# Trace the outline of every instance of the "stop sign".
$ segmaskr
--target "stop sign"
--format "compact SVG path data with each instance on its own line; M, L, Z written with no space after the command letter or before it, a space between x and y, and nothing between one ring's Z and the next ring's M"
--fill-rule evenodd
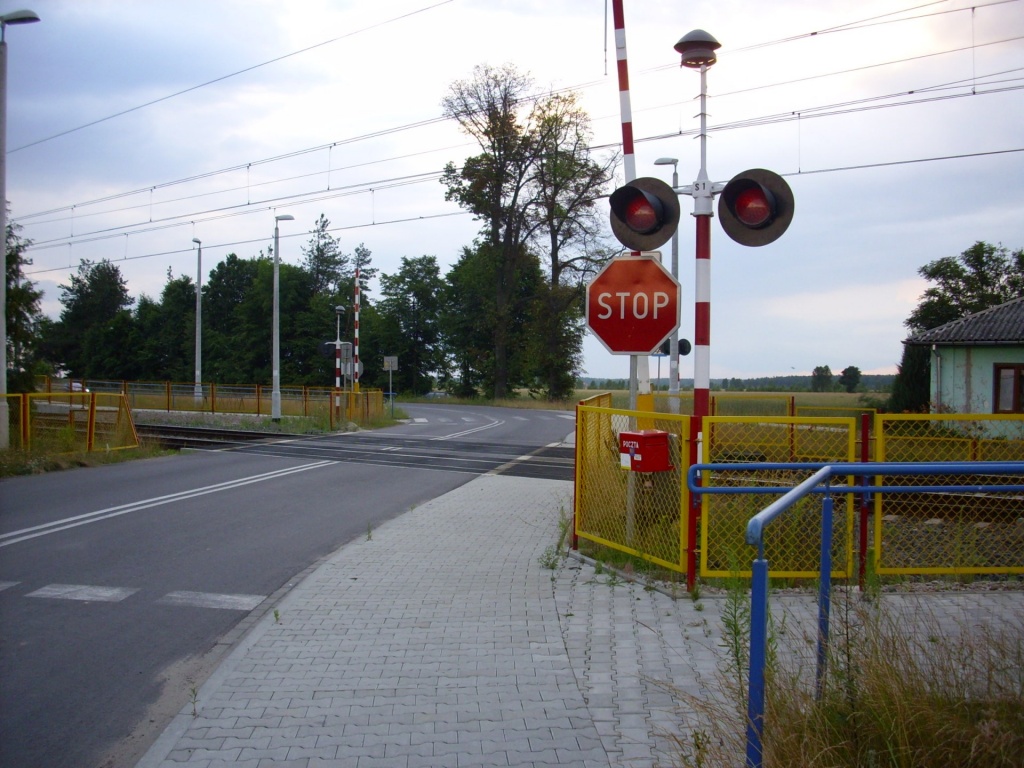
M656 258L641 256L637 257L621 257L610 261L586 288L586 318L588 326L609 351L615 354L650 354L678 327L681 298L680 285Z

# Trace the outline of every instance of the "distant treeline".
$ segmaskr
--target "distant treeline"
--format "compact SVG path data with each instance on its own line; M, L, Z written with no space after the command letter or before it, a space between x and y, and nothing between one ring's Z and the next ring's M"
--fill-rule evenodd
M788 376L762 377L743 379L736 378L722 379L711 379L711 389L721 391L778 392L805 392L812 391L812 375L790 375ZM865 375L861 376L857 391L888 393L891 388L896 375ZM585 389L625 390L629 388L628 379L606 379L586 377L581 380ZM652 387L658 390L668 390L668 379L664 377L660 379L652 378ZM693 389L693 379L680 379L680 388L685 391ZM837 391L842 389L836 385Z

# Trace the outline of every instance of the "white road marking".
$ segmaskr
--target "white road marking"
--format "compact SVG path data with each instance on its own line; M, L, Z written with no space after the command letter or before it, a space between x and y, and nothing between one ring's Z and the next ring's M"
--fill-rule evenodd
M156 601L159 604L178 606L246 611L250 611L257 607L266 597L259 595L207 593L186 591L177 591L168 594Z
M498 420L482 426L443 436L432 438L430 440L438 441L447 440L464 436L499 426L505 423L504 420Z
M97 602L120 602L138 591L137 589L83 585L57 584L51 584L28 594L26 597L57 599Z
M208 494L232 489L267 480L275 479L306 470L330 465L336 463L331 461L321 461L313 463L234 480L126 504L95 511L0 535L0 547L4 547L17 543L53 533L142 510Z
M0 591L2 591L12 587L16 586L21 582L0 582Z
M414 421L412 422L419 424L428 423L429 420L425 418L415 418L411 420Z

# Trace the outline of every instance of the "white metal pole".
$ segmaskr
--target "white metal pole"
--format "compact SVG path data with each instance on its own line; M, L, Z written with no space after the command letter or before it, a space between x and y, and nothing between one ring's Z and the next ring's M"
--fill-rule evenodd
M279 221L294 220L294 216L287 214L275 216L274 241L273 276L272 338L272 394L271 417L274 422L279 422L281 418L280 363L280 335L279 328L280 320L279 297L279 229L278 225Z
M38 22L40 17L30 10L19 10L0 16L0 234L2 257L0 263L3 267L0 276L0 449L6 449L10 446L7 374L8 365L7 354L7 330L6 313L7 291L7 250L6 147L7 125L7 47L5 39L6 25Z
M193 238L192 242L197 244L197 269L196 290L195 327L195 368L194 397L197 402L201 402L203 397L202 386L202 323L201 300L202 270L202 256L201 239Z
M0 449L6 449L10 446L8 401L7 394L7 368L6 275L7 242L6 235L6 144L7 78L7 47L3 34L6 25L0 22L0 237L3 241L3 274L0 280Z

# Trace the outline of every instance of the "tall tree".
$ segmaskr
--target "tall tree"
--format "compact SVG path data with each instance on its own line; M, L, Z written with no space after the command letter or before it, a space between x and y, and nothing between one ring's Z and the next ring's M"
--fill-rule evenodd
M9 392L28 392L34 389L33 375L36 365L40 364L38 344L41 323L43 319L40 302L42 294L34 282L27 280L24 274L24 267L33 263L23 254L32 242L19 237L20 225L8 223L6 234L6 299L7 359L8 363L7 380Z
M582 366L584 281L611 255L601 244L602 222L595 203L612 179L617 156L612 155L601 161L595 159L590 148L591 131L588 114L578 106L576 94L558 94L538 101L531 116L536 154L529 190L531 199L529 212L532 240L546 257L549 282L542 301L542 323L538 356L539 372L550 400L560 400L570 397Z
M495 320L493 287L496 264L488 245L477 243L475 248L464 248L460 259L447 272L441 321L447 359L458 383L453 392L460 397L476 397L483 390L488 389L494 375L493 327Z
M243 338L242 328L246 324L243 307L254 285L259 267L258 259L242 259L230 252L225 259L214 267L203 289L204 358L203 362L204 378L224 384L236 384L255 381L254 372L249 367L253 350L249 345L254 341L243 341L249 334L248 328Z
M1024 295L1024 248L1012 252L1007 248L979 241L956 257L944 257L931 262L920 268L917 272L931 283L922 296L917 307L912 311L905 324L913 332L931 329Z
M811 379L811 390L814 392L827 392L832 390L833 375L828 365L813 368Z
M82 261L76 274L72 275L68 285L61 285L60 303L64 306L59 321L51 326L51 332L46 342L47 353L56 365L76 377L109 377L120 378L127 367L129 351L123 343L131 331L131 317L128 311L134 302L128 293L127 286L117 266L105 259L97 263L86 260Z
M855 366L848 366L842 370L838 382L844 389L848 393L854 393L861 380L862 374L859 368Z
M302 249L304 257L303 266L310 274L314 294L335 296L340 293L343 281L352 274L351 256L341 252L339 241L329 234L330 221L322 213L313 227L310 240Z
M495 260L492 334L494 397L507 396L510 376L514 376L509 330L519 281L533 279L533 259L542 253L550 275L544 301L536 307L545 321L537 327L545 342L534 345L547 397L560 398L567 394L565 383L578 375L582 349L582 278L608 255L599 242L601 227L595 204L612 176L615 156L596 161L590 149L590 121L572 93L530 97L533 81L510 64L500 68L476 66L472 79L454 82L442 102L445 114L458 122L463 131L475 139L481 151L458 168L449 162L442 179L448 200L454 200L482 221L481 242Z
M493 282L495 321L492 328L494 398L505 398L509 390L509 327L516 284L525 250L522 246L527 238L526 190L533 168L536 147L519 116L533 81L509 64L499 68L483 65L476 66L472 79L453 82L442 104L444 115L453 119L479 144L481 154L468 158L460 170L449 162L441 182L447 187L446 199L455 201L484 221L482 235L495 262Z
M132 342L133 351L130 370L138 371L130 376L148 379L179 381L189 381L194 379L195 325L195 283L186 274L175 278L169 269L159 303L144 295L137 301L134 314L135 322L135 335Z
M947 256L928 263L917 272L932 284L923 293L918 304L904 324L913 333L931 329L1024 295L1024 249L1013 250L978 241L956 257ZM920 411L928 406L930 395L930 362L927 348L905 344L889 404L891 409L898 412Z
M440 373L445 365L441 348L440 313L444 287L436 257L424 256L416 258L402 257L400 270L394 275L382 275L380 280L382 297L376 307L384 332L378 335L378 355L398 356L399 366L392 382L397 390L423 394L431 390L435 374Z

